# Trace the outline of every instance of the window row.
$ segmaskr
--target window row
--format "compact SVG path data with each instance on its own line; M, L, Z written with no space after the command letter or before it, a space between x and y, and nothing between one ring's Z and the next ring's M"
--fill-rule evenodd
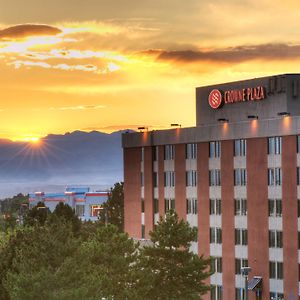
M277 155L282 153L282 137L278 136L273 137L269 137L267 145L267 154L273 154ZM247 152L247 143L246 139L238 139L234 141L234 156L246 156ZM221 155L221 141L210 141L209 144L209 158L219 158ZM189 143L185 145L186 159L197 159L197 143ZM174 159L175 155L175 145L164 145L164 160L170 160ZM153 157L153 161L158 161L158 146L154 146L152 153ZM296 148L297 153L300 153L300 136L297 136L297 150ZM144 146L141 149L141 160L144 161Z
M282 172L281 168L276 167L274 168L268 168L268 186L282 186ZM234 186L247 186L247 171L243 167L239 169L234 169ZM221 169L213 169L209 171L209 186L221 186ZM164 187L175 187L175 171L164 171ZM197 170L186 171L186 186L197 186ZM153 172L153 186L156 187L158 186L158 176L157 172ZM297 171L297 184L300 185L300 169L298 166ZM141 172L141 186L144 186L145 182L144 181L144 174L145 173Z
M271 217L282 217L282 199L268 199L268 215ZM234 199L234 216L247 216L247 200L242 198ZM209 211L210 215L222 215L222 203L221 199L209 199ZM187 214L198 214L198 203L197 198L186 198L186 207ZM80 216L84 214L84 206L80 205L79 204L79 208L76 208L76 213ZM154 209L154 213L158 213L158 198L153 200ZM300 200L298 200L298 217L300 217ZM144 212L144 205L142 199L142 212Z

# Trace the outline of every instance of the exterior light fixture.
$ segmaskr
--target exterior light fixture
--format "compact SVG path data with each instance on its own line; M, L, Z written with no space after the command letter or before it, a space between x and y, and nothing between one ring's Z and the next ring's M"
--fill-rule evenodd
M250 119L256 119L257 121L258 117L257 115L248 115L247 118Z
M277 114L278 116L282 116L285 117L286 116L290 116L290 113L288 112L278 112Z
M138 127L138 131L139 129L141 133L144 129L145 130L148 131L148 127L142 126L143 127Z
M229 120L225 118L220 118L219 117L218 122L227 123L229 122Z
M170 124L171 127L180 127L181 129L181 124L175 123Z

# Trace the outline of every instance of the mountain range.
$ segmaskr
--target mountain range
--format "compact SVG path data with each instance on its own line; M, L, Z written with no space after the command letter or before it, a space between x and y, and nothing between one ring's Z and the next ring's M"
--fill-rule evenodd
M0 198L11 196L20 192L25 193L41 190L46 191L63 190L66 185L85 185L100 189L108 188L118 181L121 181L123 177L123 159L121 143L121 136L124 131L120 131L109 134L96 131L87 132L76 131L62 135L50 134L43 138L37 143L25 142L13 142L9 140L0 139Z

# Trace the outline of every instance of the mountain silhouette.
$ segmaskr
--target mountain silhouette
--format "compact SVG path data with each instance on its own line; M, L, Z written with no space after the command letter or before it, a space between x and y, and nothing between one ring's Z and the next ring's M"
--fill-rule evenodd
M122 180L123 176L123 159L121 143L121 136L124 131L120 131L109 134L96 131L87 132L79 131L63 134L64 135L51 134L41 139L39 143L21 142L14 142L0 138L0 198L6 196L20 192L27 191L34 191L34 189L42 185L46 190L48 185L86 185L111 186L116 182Z

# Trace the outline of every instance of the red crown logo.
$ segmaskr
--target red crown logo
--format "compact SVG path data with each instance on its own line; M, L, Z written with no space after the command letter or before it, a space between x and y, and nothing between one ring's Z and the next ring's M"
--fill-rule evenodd
M215 89L211 91L208 98L208 102L210 106L214 109L215 109L219 108L222 103L222 95L220 91L216 89Z

